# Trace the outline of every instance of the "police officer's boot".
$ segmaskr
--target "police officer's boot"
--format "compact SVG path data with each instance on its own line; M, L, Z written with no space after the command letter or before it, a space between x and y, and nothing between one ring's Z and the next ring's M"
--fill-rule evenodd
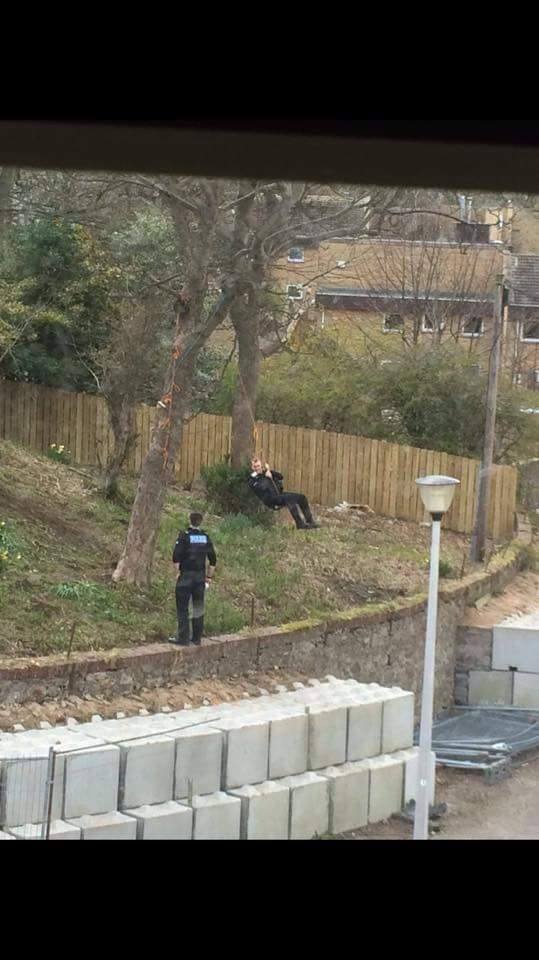
M192 618L192 641L193 645L201 645L203 631L204 617L203 615L201 616Z

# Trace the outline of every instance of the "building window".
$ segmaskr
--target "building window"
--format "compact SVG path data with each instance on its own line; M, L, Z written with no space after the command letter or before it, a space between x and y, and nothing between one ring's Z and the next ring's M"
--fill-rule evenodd
M301 247L291 247L289 251L288 257L288 261L291 262L300 263L304 262L304 249Z
M432 317L427 314L423 314L422 323L421 329L423 333L432 333L436 330L442 331L446 325L443 321L437 322Z
M286 293L288 299L293 300L299 300L303 299L303 290L300 286L296 285L288 285Z
M404 318L398 314L389 314L384 317L383 329L384 333L393 332L404 333Z
M484 334L484 323L481 317L473 317L463 321L461 331L463 336L468 337L478 337Z
M522 326L521 339L525 342L539 342L539 320L533 320L531 321L525 321Z
M534 379L536 384L539 384L539 370L535 370L534 373Z

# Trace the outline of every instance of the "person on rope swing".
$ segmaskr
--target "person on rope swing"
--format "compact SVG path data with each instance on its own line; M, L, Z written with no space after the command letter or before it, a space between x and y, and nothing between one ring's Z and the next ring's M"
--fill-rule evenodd
M293 518L297 529L316 529L320 526L314 519L307 499L304 494L284 491L284 479L282 474L271 469L267 463L263 465L258 457L254 456L251 461L251 472L248 482L249 487L264 504L271 509L278 509L282 507L287 507Z

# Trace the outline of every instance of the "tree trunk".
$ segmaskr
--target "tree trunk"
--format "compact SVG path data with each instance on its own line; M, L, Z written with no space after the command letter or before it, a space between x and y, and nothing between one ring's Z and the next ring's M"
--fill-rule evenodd
M152 432L149 451L144 461L132 510L124 549L113 575L113 582L123 580L145 588L150 582L152 565L161 512L164 502L167 484L173 475L176 457L181 444L184 418L189 410L196 358L207 339L225 317L234 294L232 286L222 293L219 300L206 319L202 319L204 297L207 289L199 287L191 297L188 293L180 300L176 322L176 334L164 394L158 404L156 420Z
M249 316L247 305L240 301L231 312L231 318L234 325L238 346L238 378L233 403L231 433L231 465L238 470L249 461L255 451L255 430L256 402L260 371L260 353L257 315Z
M118 398L109 393L106 398L111 427L113 435L113 448L107 459L104 469L102 481L102 491L107 498L113 498L117 493L117 485L120 472L135 438L135 411L133 403L125 397Z

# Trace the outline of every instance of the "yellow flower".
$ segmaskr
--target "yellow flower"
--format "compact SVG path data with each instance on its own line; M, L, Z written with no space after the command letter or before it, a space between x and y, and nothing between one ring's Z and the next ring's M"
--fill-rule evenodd
M18 554L16 558L17 560L21 560L21 554Z
M56 444L55 443L51 444L51 445L50 449L54 449L56 448Z
M62 445L58 447L58 452L61 453L65 450L64 445Z

